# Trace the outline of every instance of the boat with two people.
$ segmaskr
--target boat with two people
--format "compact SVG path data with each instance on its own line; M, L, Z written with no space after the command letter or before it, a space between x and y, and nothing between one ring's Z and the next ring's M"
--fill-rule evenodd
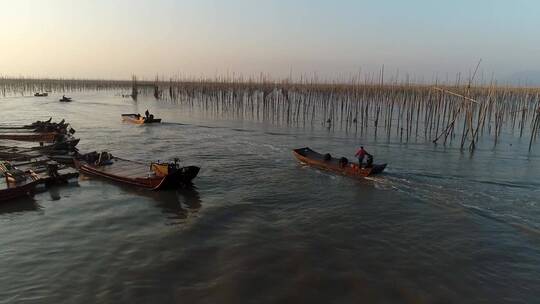
M75 165L82 173L104 178L120 183L151 190L172 189L183 187L188 187L192 185L192 180L196 177L199 172L200 168L196 166L180 166L177 159L172 162L151 162L150 164L129 160L114 156L107 152L92 152L75 159Z
M138 124L159 123L161 123L161 118L154 118L154 114L150 114L148 110L145 111L145 117L138 113L136 114L122 114L121 116L123 121Z
M72 98L68 97L67 98L64 94L61 99L58 100L61 102L71 102L72 100Z
M348 161L348 159L344 157L338 158L334 158L329 154L321 154L307 147L294 149L293 154L300 162L316 168L355 178L362 178L383 172L387 165L388 164L373 164L373 157L368 154L367 164L364 165Z

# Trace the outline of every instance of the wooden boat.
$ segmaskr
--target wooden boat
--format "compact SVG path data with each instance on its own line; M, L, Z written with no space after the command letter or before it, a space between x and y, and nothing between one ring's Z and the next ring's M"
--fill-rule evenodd
M155 119L153 115L151 115L147 118L138 114L122 114L122 120L128 122L139 124L156 123L160 123L161 119L160 118L156 118Z
M54 155L49 155L49 158L59 163L69 165L74 165L74 161L75 157L74 155L60 155L52 154Z
M5 143L9 145L0 145L0 155L4 154L8 155L13 154L12 156L17 157L17 154L23 155L27 154L30 156L45 154L70 154L68 153L76 151L76 147L80 140L81 139L73 137L69 137L63 140L59 140L54 143L50 144L38 145L36 146L29 143L20 143L16 141L11 141L7 140Z
M0 124L0 134L8 134L13 133L17 135L21 135L40 133L42 134L47 133L55 133L61 135L65 135L69 137L76 133L74 129L70 127L70 125L63 120L58 123L50 122L51 118L49 121L43 121L45 122L38 121L33 123L29 125L4 125Z
M183 185L189 185L199 172L200 168L195 166L180 167L177 163L154 163L148 164L132 161L112 156L108 157L102 157L103 153L99 154L94 152L95 154L91 153L84 156L82 160L77 159L74 161L76 166L82 173L97 176L121 183L152 190L156 190L168 188L177 188ZM94 160L98 154L98 160Z
M6 183L4 178L4 182L0 182L0 202L3 202L22 197L27 196L32 196L37 183L36 181L26 181L22 183L12 184L14 183Z
M71 102L72 100L72 98L66 97L62 97L62 98L58 100L61 102Z
M21 161L34 159L38 158L42 156L42 154L37 151L28 150L16 149L17 148L11 149L5 149L1 147L0 148L0 160L11 161Z
M0 173L1 177L0 186L0 202L6 201L25 196L32 195L35 188L39 181L39 177L31 171L23 171L16 168L5 162L0 162Z
M56 138L57 140L58 133L54 132L36 133L32 133L28 132L30 133L0 133L0 139L11 140L23 141L40 142L45 142L50 143L55 142Z
M375 174L381 173L386 168L387 164L372 165L367 167L360 167L359 164L349 162L344 158L339 159L330 157L331 158L326 157L323 155L314 151L307 147L303 148L295 149L293 151L294 156L301 162L314 167L352 177L357 178L363 178Z
M41 93L38 92L33 95L36 97L44 97L48 96L48 93L45 92Z
M2 124L0 124L0 130L18 130L32 132L51 132L55 131L59 132L64 130L68 131L69 124L65 123L65 119L57 123L52 121L52 117L45 121L37 121L27 125Z
M55 161L48 158L42 159L37 159L25 162L12 162L12 164L23 170L27 170L33 172L34 176L38 178L39 183L50 184L66 183L70 180L78 178L79 174L79 171L73 168L66 165L61 164Z

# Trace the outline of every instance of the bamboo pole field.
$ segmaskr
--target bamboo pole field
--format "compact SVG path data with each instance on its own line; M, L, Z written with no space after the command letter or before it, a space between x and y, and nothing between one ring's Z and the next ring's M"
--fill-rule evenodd
M456 142L462 150L475 151L480 138L492 138L493 145L498 145L502 136L522 137L529 136L529 149L533 148L540 126L540 89L498 86L494 83L480 86L454 84L450 85L423 85L393 82L389 84L384 82L382 69L380 79L371 78L361 82L355 79L349 83L320 83L304 80L298 82L286 81L271 81L262 76L258 79L229 78L174 80L139 80L134 75L131 81L36 79L16 79L0 78L0 95L5 96L23 96L29 92L43 91L58 92L73 92L91 90L131 90L131 97L136 99L137 95L151 96L164 102L179 104L197 109L218 117L226 116L272 123L294 125L303 127L321 125L329 129L340 129L362 133L372 132L377 136L396 137L401 142L430 141L436 144L447 145Z

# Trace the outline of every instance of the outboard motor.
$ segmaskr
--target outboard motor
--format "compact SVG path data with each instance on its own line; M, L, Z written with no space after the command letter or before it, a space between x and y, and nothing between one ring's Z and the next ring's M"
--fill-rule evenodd
M169 163L167 164L168 168L168 174L174 174L178 169L178 165L175 163Z
M373 156L369 154L368 153L366 164L366 168L369 168L373 167Z

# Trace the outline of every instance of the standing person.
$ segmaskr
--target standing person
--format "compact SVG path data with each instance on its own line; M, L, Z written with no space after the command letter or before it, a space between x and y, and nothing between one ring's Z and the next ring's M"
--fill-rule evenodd
M145 112L146 119L147 118L148 118L150 114L148 110L148 108Z
M366 150L365 150L363 146L362 145L358 151L357 151L355 155L358 159L359 163L359 166L362 167L363 160L366 155L368 154Z

